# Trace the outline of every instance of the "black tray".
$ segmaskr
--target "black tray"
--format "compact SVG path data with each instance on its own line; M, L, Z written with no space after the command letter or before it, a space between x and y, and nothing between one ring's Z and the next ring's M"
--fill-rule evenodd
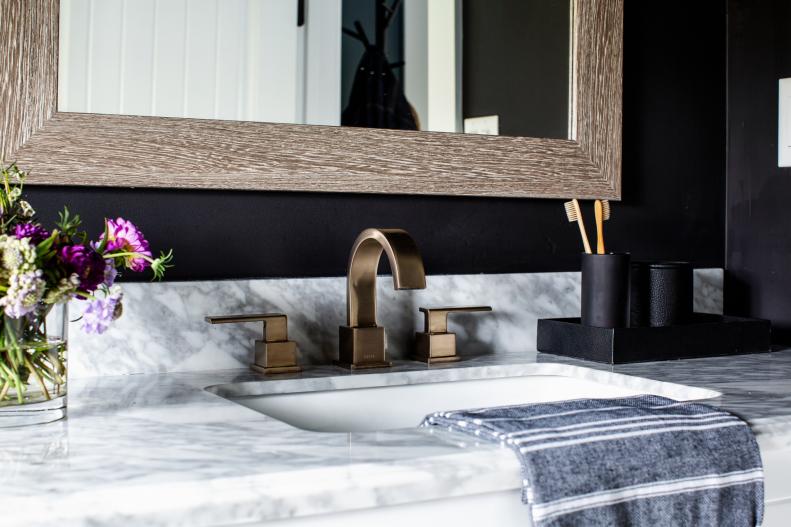
M771 344L771 324L768 320L754 319L696 313L689 324L661 327L602 328L583 326L578 318L538 319L538 330L537 347L539 351L581 359L611 364L681 359L768 352Z

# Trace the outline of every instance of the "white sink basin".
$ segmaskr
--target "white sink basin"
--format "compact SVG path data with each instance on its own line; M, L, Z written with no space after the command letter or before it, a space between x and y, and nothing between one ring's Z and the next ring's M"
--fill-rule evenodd
M593 372L601 376L609 377L606 382L599 382L576 375L538 374L444 382L427 382L394 386L375 386L249 396L231 396L219 393L235 402L301 429L322 432L365 432L414 427L418 425L426 415L436 411L554 401L583 398L605 398L631 396L650 393L680 400L705 399L720 396L716 391L602 372ZM578 370L592 372L584 368L574 368Z

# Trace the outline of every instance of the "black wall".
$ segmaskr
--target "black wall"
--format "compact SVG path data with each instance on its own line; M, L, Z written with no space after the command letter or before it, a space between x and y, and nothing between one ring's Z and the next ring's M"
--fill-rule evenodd
M348 251L358 231L367 226L397 226L409 229L422 249L428 273L485 273L578 270L580 245L575 227L566 222L561 201L470 198L124 189L50 188L30 188L29 196L46 221L54 219L56 210L65 204L82 213L90 230L98 232L104 215L121 215L136 221L157 248L174 248L177 266L167 277L172 280L254 277L337 276L345 274ZM726 13L723 1L669 1L659 4L631 0L625 9L624 125L624 203L613 205L613 218L607 226L610 249L629 249L639 258L686 258L701 266L723 266L724 251L724 188Z
M791 76L791 3L786 0L730 0L729 5L729 56L727 216L727 253L726 310L731 313L770 318L774 324L774 341L780 343L791 344L791 169L777 167L778 79Z

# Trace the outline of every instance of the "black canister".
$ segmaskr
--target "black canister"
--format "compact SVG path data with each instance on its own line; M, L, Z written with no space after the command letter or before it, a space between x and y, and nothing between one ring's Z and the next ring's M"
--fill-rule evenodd
M672 261L674 262L636 262L632 264L630 320L632 326L641 326L660 327L687 323L692 319L693 305L693 268L689 262Z
M628 327L629 321L630 255L626 253L610 253L608 254L582 254L582 263L581 321L583 325L608 328L621 327Z

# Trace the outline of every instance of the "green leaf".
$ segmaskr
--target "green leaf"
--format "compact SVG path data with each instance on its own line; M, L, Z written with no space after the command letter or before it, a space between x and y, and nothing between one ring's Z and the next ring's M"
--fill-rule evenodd
M167 269L175 267L172 263L174 258L172 249L167 252L168 253L161 252L159 258L155 259L151 264L151 268L154 274L154 280L162 280Z
M57 238L59 234L56 229L50 236L50 237L38 244L37 249L37 257L40 258L49 252Z
M105 218L104 223L104 232L103 236L99 245L96 249L100 254L104 254L106 248L109 241L109 226L107 218Z
M75 236L79 227L82 222L79 215L72 215L68 209L68 207L64 207L63 211L59 213L59 221L55 224L66 236L71 237Z

